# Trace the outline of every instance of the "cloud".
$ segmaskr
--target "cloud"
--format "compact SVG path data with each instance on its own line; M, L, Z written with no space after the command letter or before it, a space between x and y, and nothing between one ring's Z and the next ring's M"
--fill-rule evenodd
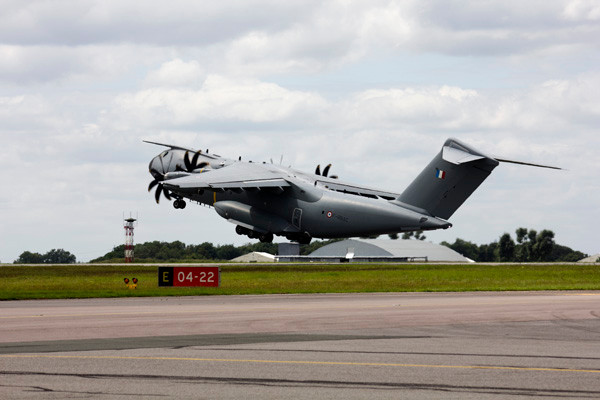
M236 158L279 162L307 171L330 163L341 179L400 192L422 170L448 137L455 136L493 155L567 167L563 173L502 164L453 218L454 229L428 235L434 241L459 237L482 243L524 224L554 229L564 243L597 253L594 229L588 221L598 219L599 186L597 182L600 114L598 59L598 7L594 1L477 2L429 1L320 2L226 1L202 4L194 1L176 1L141 7L137 1L5 1L0 19L0 138L3 144L0 165L7 190L0 192L0 208L6 217L0 235L2 261L13 261L23 250L44 251L61 246L85 259L100 255L121 241L120 213L131 210L143 214L139 240L241 241L230 226L209 210L197 207L178 212L167 204L156 206L148 188L147 162L162 149L140 142L145 139L207 149Z
M25 83L66 79L73 76L92 75L96 79L139 73L139 69L149 69L159 63L178 58L185 60L202 60L201 67L206 74L261 78L267 75L296 73L315 74L336 69L368 57L377 57L383 54L425 54L436 53L454 56L488 57L498 55L526 57L530 62L532 54L551 56L548 66L565 52L589 50L597 53L600 28L596 22L599 6L586 1L486 2L422 1L351 3L339 1L315 2L256 0L245 2L225 1L208 4L182 0L142 7L135 1L84 1L55 1L9 2L0 18L0 54L5 61L0 67L0 79Z
M317 94L288 90L275 84L250 79L242 80L233 80L217 75L208 75L200 88L153 87L133 93L119 95L115 100L115 108L122 118L132 121L136 124L170 127L200 125L202 121L227 120L240 120L255 123L263 123L298 118L326 105L326 101ZM176 68L188 70L190 65L178 62L168 66L171 71Z
M6 43L18 45L30 45L34 44L76 46L112 43L117 44L125 43L150 44L159 46L172 45L205 45L228 40L250 30L260 29L268 31L276 31L282 26L288 25L310 13L312 8L311 2L290 1L282 2L266 0L240 2L229 0L209 3L186 0L175 0L167 2L154 2L142 5L134 0L83 0L75 2L64 0L49 2L39 0L26 2L11 2L4 8L0 21L0 35Z

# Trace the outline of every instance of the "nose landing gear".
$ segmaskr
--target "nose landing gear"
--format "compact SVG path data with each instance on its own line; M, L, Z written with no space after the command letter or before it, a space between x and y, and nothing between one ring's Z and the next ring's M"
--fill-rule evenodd
M176 199L173 203L173 207L177 209L184 209L186 206L186 202L182 199Z

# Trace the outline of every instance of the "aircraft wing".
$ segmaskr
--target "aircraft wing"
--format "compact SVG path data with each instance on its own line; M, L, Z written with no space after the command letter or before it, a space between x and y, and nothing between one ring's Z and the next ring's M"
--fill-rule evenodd
M199 173L190 174L189 176L167 180L163 184L167 189L177 191L187 191L201 189L215 190L220 189L233 189L272 188L282 188L290 186L289 182L285 179L285 175L282 171L272 168L268 165L263 164L240 162L235 162L221 168Z
M317 181L319 186L325 187L327 189L343 193L358 195L365 197L374 198L382 198L388 200L392 200L396 199L400 195L395 193L383 191L377 189L361 186L351 184L336 180L330 179L320 179Z

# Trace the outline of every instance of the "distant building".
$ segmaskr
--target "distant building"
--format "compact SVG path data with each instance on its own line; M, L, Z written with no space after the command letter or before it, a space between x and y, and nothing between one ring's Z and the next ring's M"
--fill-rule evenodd
M231 262L246 263L254 262L261 263L271 262L275 262L275 256L268 253L262 252L253 252L246 254L230 260Z
M416 261L439 262L473 262L448 247L429 242L417 240L362 239L349 239L342 241L333 243L318 249L308 256L314 260L321 259L324 261L328 259L338 259L342 261ZM284 261L280 256L279 260Z
M578 261L580 263L597 263L600 258L600 253L595 255L590 256Z

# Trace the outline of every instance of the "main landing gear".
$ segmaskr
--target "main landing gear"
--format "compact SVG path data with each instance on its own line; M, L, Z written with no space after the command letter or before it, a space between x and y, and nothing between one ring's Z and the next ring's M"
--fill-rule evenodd
M177 209L184 209L186 206L186 202L182 199L176 199L173 203L173 207Z
M288 240L297 242L304 245L310 243L312 239L311 235L307 232L303 232L301 233L286 234L285 236Z
M236 227L236 233L240 235L245 235L252 239L256 239L257 238L263 243L272 243L274 237L272 233L268 232L264 233L257 232L244 227L243 227L239 225L237 226Z

